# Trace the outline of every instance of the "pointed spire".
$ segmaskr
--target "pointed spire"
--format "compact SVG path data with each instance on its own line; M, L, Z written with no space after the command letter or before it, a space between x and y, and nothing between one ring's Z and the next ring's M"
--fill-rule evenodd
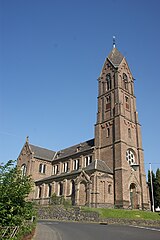
M111 52L110 53L107 58L108 58L110 62L115 66L113 67L118 67L122 61L124 57L118 50L115 46L115 44L113 44L113 48Z

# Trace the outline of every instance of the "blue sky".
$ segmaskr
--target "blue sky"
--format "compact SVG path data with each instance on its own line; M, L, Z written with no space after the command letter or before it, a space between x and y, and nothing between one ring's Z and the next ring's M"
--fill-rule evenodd
M160 20L160 0L136 0L132 1L124 0L47 0L0 0L0 161L5 162L10 159L17 159L27 135L29 135L29 141L33 144L55 150L59 150L84 141L94 137L94 126L96 122L97 102L97 80L105 59L112 48L112 36L115 35L117 47L126 58L135 79L135 92L137 99L137 109L139 113L139 120L142 125L143 145L145 157L145 168L149 170L150 161L154 170L160 166L160 159L159 155L160 143L159 139L160 133L160 106L159 94L160 82L159 72L160 54L160 32L159 28Z

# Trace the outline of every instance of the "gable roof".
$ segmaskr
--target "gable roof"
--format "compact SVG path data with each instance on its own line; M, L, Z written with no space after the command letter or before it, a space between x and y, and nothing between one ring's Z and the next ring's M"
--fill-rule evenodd
M95 170L108 173L113 174L113 172L107 165L104 161L100 160L96 160L94 161L83 170L88 171L90 171Z
M34 157L45 160L52 161L54 156L56 152L51 150L40 147L30 144L29 143L30 150L31 148L32 153L34 156Z
M93 147L94 147L94 139L93 139L86 141L82 143L78 144L75 145L59 151L58 152L54 151L44 148L30 144L29 145L31 151L34 157L44 160L51 161L58 159L64 158L75 154L89 150ZM58 158L55 157L58 156Z
M118 50L117 48L113 48L111 52L110 53L107 58L108 58L108 60L112 63L114 67L118 67L122 61L124 57Z
M93 147L94 147L94 139L90 139L92 140L89 140L79 144L77 144L68 148L58 151L55 156L55 160L58 159L64 158L68 156L69 156L82 152L89 150ZM57 157L59 158L56 158Z

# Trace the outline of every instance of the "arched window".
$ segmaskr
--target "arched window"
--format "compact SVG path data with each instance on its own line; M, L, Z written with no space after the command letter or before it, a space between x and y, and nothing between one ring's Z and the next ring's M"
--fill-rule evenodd
M39 173L41 173L45 174L46 169L46 165L41 163L40 162L39 169Z
M86 167L92 163L92 155L88 156L86 156L85 159L85 167Z
M25 176L26 174L27 168L25 164L24 163L21 167L22 176Z
M126 153L126 159L129 164L130 165L134 165L135 163L135 156L132 150L130 149L128 149Z
M111 189L112 187L110 183L108 186L108 194L111 194Z
M58 185L58 195L61 196L63 195L63 183L60 182Z
M124 72L123 75L123 83L125 90L128 90L128 78L126 74Z
M39 186L38 198L41 198L42 196L42 186Z
M107 91L111 89L112 85L111 87L111 77L110 73L106 75L106 82L107 84L106 89Z
M107 137L110 137L110 129L111 128L107 127Z
M57 164L58 165L53 165L53 175L55 175L59 173L59 165Z
M128 128L128 137L131 138L131 130L132 129Z
M109 95L107 96L106 97L106 110L110 109L111 107L111 96Z
M73 170L78 170L80 166L80 162L79 159L75 159L73 162Z
M125 96L125 106L128 111L130 108L129 101L129 97L127 96Z
M50 184L48 184L48 197L51 197L52 191L52 185Z
M63 165L63 172L69 172L69 162L64 162Z

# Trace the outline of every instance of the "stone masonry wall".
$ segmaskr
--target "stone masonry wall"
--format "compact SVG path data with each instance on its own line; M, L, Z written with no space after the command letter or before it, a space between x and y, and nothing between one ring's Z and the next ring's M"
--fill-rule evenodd
M59 205L57 206L44 206L38 207L38 218L41 219L52 219L60 221L74 221L95 222L99 222L99 214L96 212L85 212L81 211L79 207L65 209L65 208Z
M66 209L62 206L42 206L37 208L38 216L39 219L61 221L69 221L88 222L94 222L102 224L119 224L128 225L147 226L160 226L160 220L140 220L122 219L106 218L104 219L100 218L98 213L96 212L86 212L82 211L79 207L72 208L68 208Z

